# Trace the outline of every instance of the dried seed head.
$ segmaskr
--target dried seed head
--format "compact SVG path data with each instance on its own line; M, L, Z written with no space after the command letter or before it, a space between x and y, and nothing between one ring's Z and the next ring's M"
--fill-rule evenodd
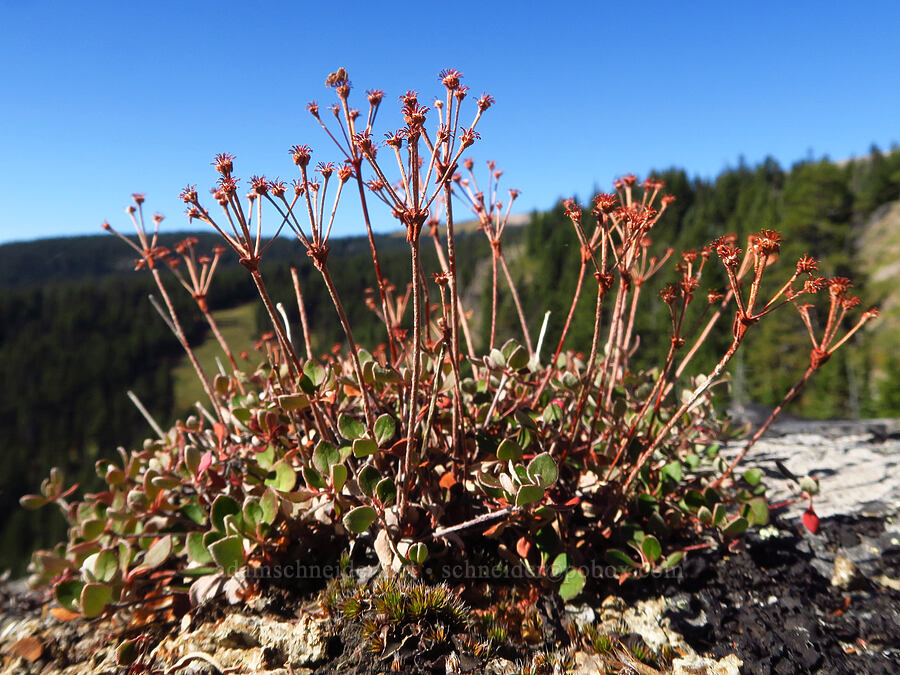
M307 109L314 117L319 118L319 108L318 103L314 101L310 101L307 105Z
M660 203L664 206L667 206L676 201L676 196L669 194L667 194L661 197Z
M477 102L477 106L479 111L483 112L490 108L495 102L494 98L490 94L483 93Z
M707 299L709 304L713 304L717 302L723 298L724 294L720 292L715 289L710 289L707 293Z
M511 189L508 191L510 196L510 200L513 201L520 195L520 191L517 189Z
M754 237L752 243L753 249L761 255L769 255L779 252L782 239L780 233L773 230L763 229Z
M325 82L326 87L336 88L349 83L348 74L345 68L341 67L335 71L328 75Z
M218 191L222 193L227 198L235 195L238 185L238 181L231 176L222 176L219 180L219 187Z
M259 176L253 175L250 180L251 184L252 194L260 196L267 195L269 188L269 184L265 176Z
M807 255L805 255L799 259L796 265L797 274L802 274L804 273L809 274L817 270L818 261Z
M463 161L463 165L466 169L471 171L473 169L474 165L474 160L471 158L465 158Z
M405 106L418 106L417 92L413 90L409 90L399 97L400 102Z
M281 198L286 192L287 186L285 182L277 178L269 183L269 188L272 194L276 197Z
M155 213L152 217L153 221L157 226L164 220L164 216L160 213Z
M580 223L582 218L582 211L581 206L577 204L574 200L568 199L563 204L565 210L565 214L575 223Z
M460 80L462 76L461 72L455 69L444 69L439 74L439 79L442 83L448 89L452 91L457 89L460 85Z
M212 164L218 172L225 176L229 175L233 169L233 165L234 155L227 153L219 153L214 158Z
M615 210L617 203L617 199L616 195L607 193L601 193L594 198L595 208L601 213L608 214Z
M676 300L678 295L678 291L677 287L673 284L669 284L660 291L659 294L660 298L667 304L672 305Z
M740 264L740 256L742 252L742 249L728 244L720 244L716 247L716 251L723 263L728 268L737 268Z
M140 205L145 201L145 195L142 193L133 193L132 196L133 201L137 204Z
M873 307L868 310L864 312L861 318L866 321L878 317L880 313L879 309L877 307Z
M462 147L464 148L469 147L474 144L474 142L480 138L480 134L474 130L470 128L471 129L463 129L460 138Z
M623 175L622 180L626 186L630 187L634 186L638 179L634 174L628 174L624 176Z
M185 203L195 203L197 200L197 196L196 185L187 185L181 192L179 196Z
M372 106L377 106L382 102L384 95L384 91L377 89L371 89L366 91L367 98L369 102Z
M815 278L811 277L805 281L803 287L803 292L814 294L816 293L828 283L823 277Z
M324 163L320 162L316 167L316 171L322 175L326 179L330 178L335 169L333 162Z
M353 170L352 166L348 164L343 164L338 170L338 177L341 182L347 182L353 175Z
M292 145L289 151L291 153L294 163L299 167L306 167L309 163L312 150L309 146L304 144L305 145Z
M849 289L853 285L850 279L843 277L834 277L828 280L829 292L830 296L839 299L843 299L846 295Z

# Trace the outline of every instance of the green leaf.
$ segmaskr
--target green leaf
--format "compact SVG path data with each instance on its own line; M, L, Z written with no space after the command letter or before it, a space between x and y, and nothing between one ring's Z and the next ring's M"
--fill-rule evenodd
M236 408L231 411L232 416L236 418L240 422L245 425L249 422L252 417L251 411L245 408Z
M551 575L554 577L558 577L564 574L569 567L568 554L562 553L557 555L553 561L551 567Z
M716 504L712 514L712 521L714 525L719 526L723 525L727 517L727 512L724 504L720 504Z
M305 363L303 367L303 372L315 388L320 387L325 381L327 377L327 370L314 360L310 360Z
M331 467L331 481L332 487L336 493L342 489L348 477L348 471L346 466L342 464L336 464Z
M338 427L341 434L346 440L353 441L362 438L366 435L366 429L364 424L358 420L345 414L340 414L338 418Z
M203 525L206 520L206 511L199 504L195 498L189 502L186 503L178 510L193 522L199 525Z
M562 411L559 405L555 403L550 403L544 410L541 415L541 417L545 423L550 424L561 421L562 417Z
M116 552L110 549L105 549L97 553L93 564L93 568L92 572L95 579L101 582L108 582L112 580L119 568L118 559Z
M57 601L64 608L74 612L80 612L80 598L82 590L85 585L83 582L76 580L70 580L57 584L54 590Z
M753 468L746 470L743 474L743 478L749 485L754 486L760 483L762 478L763 474L762 470L757 468Z
M297 479L296 473L292 467L284 460L280 460L273 465L272 470L275 475L265 481L266 485L275 489L281 492L288 492L294 489Z
M376 419L374 427L375 440L379 446L383 446L389 442L394 437L396 424L391 416L383 414Z
M515 506L520 507L538 502L544 497L545 489L537 485L524 485L519 488L515 498Z
M35 510L40 508L48 503L48 500L44 497L39 495L29 494L30 495L25 495L20 498L19 502L22 507L29 510Z
M243 537L239 535L232 535L221 539L211 544L208 548L213 559L220 568L224 570L226 574L233 575L244 563Z
M360 489L367 497L372 497L375 493L376 486L381 479L381 473L371 465L367 465L361 469L357 477L357 481Z
M608 549L605 553L605 557L607 561L615 565L638 568L640 565L624 552L618 549Z
M378 447L375 442L367 438L361 438L354 441L352 447L354 456L358 458L363 458L377 453Z
M410 561L416 565L422 565L428 557L428 548L424 543L418 542L411 545L407 553L407 556Z
M677 551L667 556L663 562L660 567L664 570L672 568L676 565L683 559L684 555L684 551Z
M556 463L548 453L542 453L533 458L529 464L527 470L528 476L538 485L544 488L551 486L556 482L559 474Z
M265 470L269 470L274 466L275 460L275 451L273 446L269 445L261 452L255 453L255 458L259 466Z
M81 608L86 618L93 618L99 616L103 611L112 598L112 589L108 584L102 583L88 583L82 588L80 599Z
M652 535L646 535L641 544L641 549L644 555L650 563L655 563L662 553L662 549L660 543L656 537Z
M510 439L504 439L497 448L496 455L498 459L505 462L508 461L516 461L522 458L523 452L522 448L514 441Z
M690 510L696 510L706 505L705 499L700 491L693 489L686 491L684 499L685 503Z
M321 440L314 450L312 460L315 467L322 475L330 475L330 469L332 465L340 463L341 459L340 452L333 444Z
M799 479L799 485L801 490L811 496L816 496L819 492L819 481L808 475Z
M565 601L571 600L580 594L585 586L586 580L584 573L578 569L570 569L566 574L561 584L558 592L561 598Z
M528 363L528 355L526 350L522 346L517 345L510 355L507 358L507 366L513 370L519 370L525 367Z
M187 538L186 545L188 556L191 561L201 565L205 565L212 562L212 557L203 541L204 537L202 532L191 532Z
M116 663L120 666L129 666L136 662L140 655L137 639L123 641L116 649Z
M278 395L278 402L283 411L289 411L302 410L310 406L309 398L303 394L295 393L297 394Z
M279 504L278 501L278 497L273 490L267 490L260 499L260 505L262 509L262 515L261 522L267 524L271 525L274 521L276 517Z
M305 466L302 471L303 471L304 478L308 487L316 489L324 489L327 487L326 482L321 473L311 466Z
M263 521L263 510L258 500L249 496L245 501L243 508L243 518L245 526L249 531L254 532Z
M704 524L708 525L712 525L713 521L713 515L711 511L705 506L701 506L697 512L697 518Z
M504 368L506 365L506 360L501 351L495 348L491 350L488 358L490 362L490 366L497 369Z
M660 479L664 481L669 480L679 484L682 479L683 475L682 463L678 461L674 461L665 465L660 471Z
M347 530L354 533L361 533L369 529L369 528L375 520L377 516L375 509L369 506L359 506L349 511L343 518L343 523Z
M376 485L375 492L380 502L384 505L386 505L394 500L397 494L397 489L394 482L391 478L387 477L380 480Z
M743 517L739 516L729 522L723 529L723 533L726 537L733 538L740 536L746 532L749 526L748 520Z
M226 516L240 513L241 509L237 502L232 498L225 495L219 495L213 503L210 517L211 523L216 530L224 531L224 520Z
M159 539L153 543L145 554L140 567L147 569L154 569L160 566L170 557L173 547L172 537L167 535Z
M748 521L751 525L758 526L763 526L769 523L770 517L769 507L765 498L761 497L756 497L746 502L742 509L742 514Z

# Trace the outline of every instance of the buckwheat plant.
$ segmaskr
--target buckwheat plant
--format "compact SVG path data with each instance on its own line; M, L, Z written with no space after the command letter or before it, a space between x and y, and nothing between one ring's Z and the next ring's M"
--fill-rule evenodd
M223 152L212 160L219 176L208 208L192 184L181 193L189 217L217 231L251 276L273 327L260 342L261 364L242 373L204 301L224 249L198 258L193 239L168 252L144 228L140 194L129 211L139 242L120 235L139 254L138 268L149 269L165 302L164 317L184 347L209 397L213 412L188 418L137 449L95 466L107 487L76 502L56 470L25 506L59 505L71 526L68 542L34 554L32 582L53 588L63 618L119 612L139 623L178 615L224 588L239 599L259 591L268 570L289 560L312 566L336 560L350 546L356 555L376 555L383 566L436 581L442 574L425 561L467 562L475 549L492 564L526 571L533 583L572 598L586 585L585 567L605 560L624 578L672 567L692 548L731 543L751 526L767 523L770 512L757 469L735 476L735 467L777 415L827 359L873 316L871 309L847 329L843 328L858 300L849 296L847 279L819 279L814 260L804 256L767 296L782 242L779 233L763 228L741 247L733 234L680 254L654 244L661 217L672 200L661 181L626 175L587 208L570 199L565 206L578 247L579 280L558 342L546 362L542 360L543 329L535 343L501 242L517 190L503 206L498 197L499 172L492 162L482 191L470 160L461 157L479 141L479 124L494 102L489 94L473 99L456 69L441 71L438 95L428 106L415 90L400 95L399 121L385 133L375 128L386 94L369 89L362 111L353 107L350 76L341 68L325 81L336 100L326 108L309 103L335 157L314 162L311 146L295 143L288 149L298 174L291 183L258 175L243 184L235 175L235 157ZM759 322L791 305L799 310L813 342L809 369L731 464L719 456L719 441L731 432L713 405L711 391L724 380L729 362ZM313 353L299 275L292 271L302 330L293 332L269 294L259 266L271 242L262 238L265 227L292 232L328 289L348 350L320 357ZM328 244L342 202L359 198L377 286L365 301L384 325L385 344L359 346L334 280ZM478 358L459 289L454 207L460 202L475 215L492 248L491 314L487 353ZM167 266L196 301L232 368L209 380L187 343L161 275ZM645 301L662 301L669 315L668 349L664 361L648 371L636 367L638 307ZM383 206L405 232L409 255L408 278L392 282L383 273L371 223L371 206ZM516 308L524 342L497 340L498 273L501 269ZM582 294L594 298L593 336L587 356L565 347ZM725 322L730 344L711 370L689 374L691 361L718 325ZM677 280L649 299L644 288L674 256ZM814 331L810 305L824 287L830 296L824 333ZM425 226L437 253L438 269L425 269L420 249ZM705 287L708 268L721 263L729 285L722 290ZM304 336L299 354L292 335Z

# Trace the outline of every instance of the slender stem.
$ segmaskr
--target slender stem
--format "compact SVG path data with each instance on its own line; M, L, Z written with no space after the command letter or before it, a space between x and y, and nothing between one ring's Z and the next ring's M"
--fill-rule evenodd
M367 205L365 190L361 173L361 159L357 158L352 162L357 182L361 206L373 263L384 316L388 318L387 303L385 292L385 281L381 269ZM392 363L397 363L397 351L393 333L393 328L386 320L386 328L388 336L388 342Z
M300 287L297 269L292 266L291 273L295 292L300 318L307 358L309 360L313 360L313 354L311 344L307 314Z
M452 190L449 182L444 182L444 189L447 223L448 264L451 312L451 343L450 348L451 363L454 375L454 403L451 424L451 432L456 452L455 458L462 461L463 475L468 471L468 456L466 450L464 434L464 421L462 401L461 378L459 366L460 353L459 334L460 315L462 314L465 326L465 320L458 291L458 277L456 263L456 254L454 230L454 221L452 205ZM470 354L472 351L471 340L467 334Z
M411 353L413 361L408 406L407 439L402 478L398 501L398 505L400 520L404 518L409 499L408 493L412 485L412 478L415 447L415 432L418 410L418 395L419 381L421 374L421 341L422 335L421 316L422 312L421 303L421 290L418 282L419 252L419 242L417 232L410 243L413 286L413 346Z
M319 268L338 314L348 342L351 360L359 385L362 398L367 427L370 433L374 434L374 417L367 393L368 388L364 379L359 357L357 344L353 336L349 322L326 263Z
M155 282L163 298L170 317L175 334L185 351L200 380L205 392L209 398L220 422L224 422L219 404L216 399L214 391L193 350L190 346L178 318L172 301L162 282L158 269L152 267L151 271Z
M513 281L504 255L501 250L499 254L499 260L505 276L509 285L510 290L519 318L529 356L530 359L534 353L527 325L522 307L516 287Z
M251 275L272 322L276 335L283 350L289 359L288 366L292 366L295 372L299 376L302 371L299 361L294 350L287 337L281 320L274 306L268 293L261 275L258 269L251 269Z
M733 471L747 453L765 433L787 405L798 395L817 368L811 364L799 381L795 383L775 409L770 414L765 422L754 434L720 477L715 480L710 486L714 489L718 488L721 484Z

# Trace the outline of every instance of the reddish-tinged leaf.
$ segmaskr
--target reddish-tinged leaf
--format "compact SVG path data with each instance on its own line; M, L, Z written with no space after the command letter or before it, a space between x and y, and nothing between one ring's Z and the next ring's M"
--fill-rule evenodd
M203 454L198 467L197 474L198 477L202 476L212 463L213 457L212 453L209 451Z
M447 471L441 478L439 482L440 487L446 489L450 489L454 485L458 483L452 471Z
M33 663L41 657L42 653L42 645L37 639L31 636L25 636L13 644L9 649L9 653L13 655L22 657L29 662Z
M81 618L82 614L67 609L62 607L54 607L50 609L50 613L57 619L61 621L70 621L76 619Z
M501 522L489 528L483 532L483 536L487 537L491 537L496 535L500 531L506 527L506 523L501 521Z
M213 424L214 432L218 442L220 448L222 444L227 435L227 429L224 424L217 422Z
M527 558L529 553L531 549L531 542L525 537L520 537L516 545L516 549L519 556L523 558Z
M803 513L802 520L803 524L811 533L816 534L819 529L819 518L811 507Z

